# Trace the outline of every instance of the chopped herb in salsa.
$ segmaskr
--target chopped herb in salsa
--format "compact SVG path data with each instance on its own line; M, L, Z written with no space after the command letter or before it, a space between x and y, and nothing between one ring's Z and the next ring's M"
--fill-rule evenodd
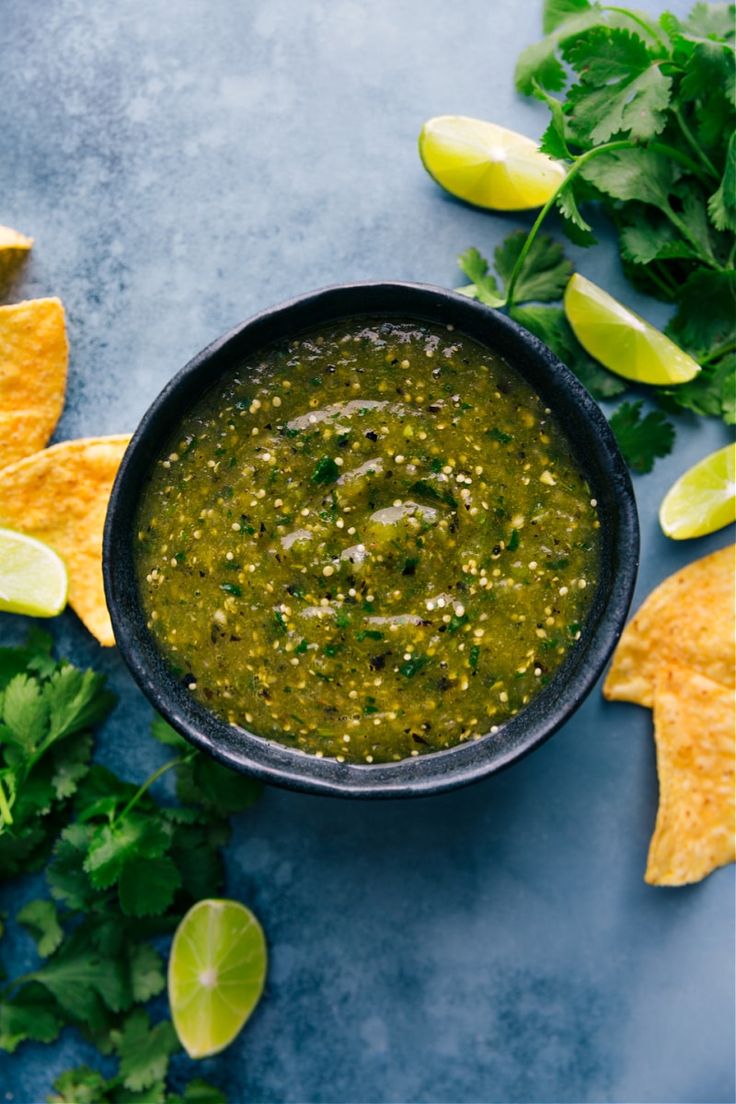
M343 322L266 349L208 394L186 417L154 467L138 518L138 561L142 594L150 629L173 667L188 672L190 692L227 721L316 755L376 764L438 750L491 733L525 707L552 676L581 633L597 580L599 525L595 500L561 430L542 401L510 366L475 342L447 328L416 322L361 319Z

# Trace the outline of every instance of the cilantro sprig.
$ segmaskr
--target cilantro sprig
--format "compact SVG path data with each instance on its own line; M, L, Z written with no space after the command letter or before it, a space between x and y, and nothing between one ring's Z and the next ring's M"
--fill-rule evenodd
M593 361L579 345L557 304L571 267L558 243L539 231L551 213L556 212L569 239L586 247L596 242L586 210L595 203L616 225L624 273L638 289L675 306L666 333L702 364L700 375L685 385L647 393L668 410L684 409L736 423L736 345L733 322L736 309L736 83L733 5L697 3L684 21L665 11L655 22L635 11L586 0L546 0L543 25L546 38L523 51L516 68L517 89L546 103L551 117L539 148L568 165L566 174L527 232L513 232L495 252L495 275L477 250L466 250L458 263L472 283L460 290L496 308L502 307L553 348L579 376L596 398L609 399L625 391L624 383ZM637 402L618 409L613 426L635 471L649 470L654 460L671 449L675 429L659 414L642 417Z
M259 786L195 751L159 717L154 720L151 733L174 754L138 786L91 760L94 728L114 704L101 676L52 658L50 638L36 632L24 648L0 650L0 879L9 879L43 865L48 894L26 903L14 918L35 941L39 962L22 977L0 968L0 1050L12 1052L27 1041L52 1043L66 1025L76 1027L104 1054L116 1055L118 1070L110 1079L88 1066L68 1071L56 1079L54 1101L99 1104L136 1100L174 1104L225 1104L222 1093L198 1078L190 1081L181 1097L166 1088L169 1059L181 1049L170 1021L151 1022L146 1005L165 988L165 966L154 938L169 935L194 900L221 894L224 880L222 849L230 835L229 816L250 806L258 798ZM153 785L170 770L175 773L177 803L163 804L152 792Z

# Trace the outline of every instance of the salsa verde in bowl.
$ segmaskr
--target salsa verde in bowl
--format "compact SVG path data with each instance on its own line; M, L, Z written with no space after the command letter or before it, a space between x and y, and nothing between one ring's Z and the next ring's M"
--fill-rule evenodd
M105 579L117 640L132 671L157 708L184 734L225 761L278 783L321 792L385 796L438 791L489 773L532 749L560 725L591 688L622 629L635 577L639 537L630 482L605 420L584 389L539 341L507 319L454 293L416 285L370 284L325 289L259 315L205 350L172 381L145 416L122 465L111 501L105 540Z

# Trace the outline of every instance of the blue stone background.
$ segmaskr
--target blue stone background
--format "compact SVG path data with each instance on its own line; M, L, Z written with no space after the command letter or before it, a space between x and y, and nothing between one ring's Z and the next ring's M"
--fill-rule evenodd
M450 200L423 174L415 141L423 119L447 111L492 118L536 137L547 123L543 107L516 97L511 79L515 57L540 31L540 3L515 0L176 0L4 0L0 14L0 220L35 236L37 245L13 293L18 298L58 293L67 307L72 350L68 400L56 439L130 430L161 386L200 346L254 311L307 289L342 280L391 277L455 285L454 256L472 243L487 251L528 216L487 214ZM511 1102L537 1101L728 1102L734 1097L733 869L722 869L694 888L650 889L641 880L656 808L656 777L650 713L628 704L604 704L597 690L554 740L508 772L461 792L413 803L361 804L268 790L260 804L237 820L228 856L228 893L252 905L263 921L272 953L267 991L245 1032L228 1051L196 1068L226 1089L230 1101ZM681 418L675 453L636 483L644 541L637 602L667 574L732 539L729 533L679 545L658 531L655 511L666 488L691 463L727 439L722 425ZM132 780L142 779L164 756L146 732L151 712L113 651L102 652L69 612L52 625L62 653L107 671L121 702L99 740L99 758ZM70 1030L52 1047L28 1045L0 1060L0 1093L14 1102L43 1101L57 1072L97 1056ZM624 283L611 233L603 226L601 245L589 252L570 249L581 271L661 324L668 312ZM31 940L11 926L3 956L21 970L34 961ZM15 908L38 893L39 881L28 879L2 892L0 909ZM24 623L6 616L0 623L4 643L22 639ZM175 1060L177 1079L191 1075L192 1062Z

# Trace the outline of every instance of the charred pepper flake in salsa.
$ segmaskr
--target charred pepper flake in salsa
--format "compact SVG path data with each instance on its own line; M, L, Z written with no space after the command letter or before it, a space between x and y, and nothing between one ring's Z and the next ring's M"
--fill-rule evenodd
M491 352L453 330L419 322L355 320L332 325L269 349L221 383L186 416L177 436L155 466L140 509L137 551L142 592L150 629L193 695L228 721L319 756L370 763L395 760L448 747L492 731L520 711L549 679L579 635L597 579L599 528L595 501L552 414L518 374Z

